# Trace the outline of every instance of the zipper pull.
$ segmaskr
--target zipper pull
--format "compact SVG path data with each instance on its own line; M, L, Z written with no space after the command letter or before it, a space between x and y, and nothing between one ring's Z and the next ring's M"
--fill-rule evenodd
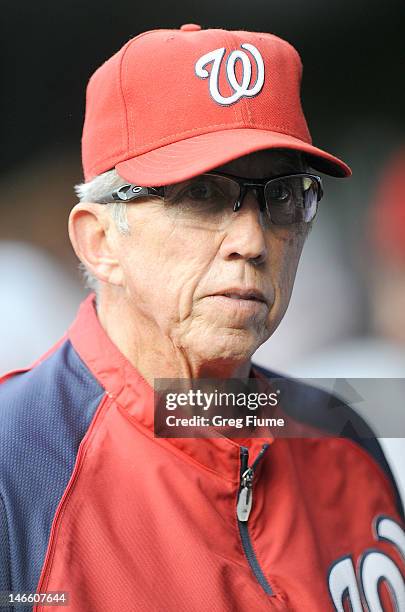
M254 474L253 470L250 466L242 475L241 484L241 488L238 500L237 507L237 516L240 521L245 522L248 520L252 506L253 497L252 492L253 474Z
M263 456L269 446L269 443L265 443L252 465L253 466L248 467L248 459L249 453L247 447L241 447L242 465L242 471L239 495L237 505L237 516L239 521L243 522L247 522L251 511L253 499L253 482L254 472Z

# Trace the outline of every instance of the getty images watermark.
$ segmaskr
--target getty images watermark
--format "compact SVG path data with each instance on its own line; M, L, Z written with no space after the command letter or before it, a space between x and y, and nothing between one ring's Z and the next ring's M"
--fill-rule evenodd
M242 392L237 393L220 391L216 389L212 392L205 392L200 389L189 389L188 392L170 392L165 395L165 406L168 411L173 411L180 407L189 407L198 408L205 412L231 407L233 412L238 408L254 411L261 407L274 407L278 405L280 390L268 393ZM282 427L286 424L283 418L265 417L259 417L255 414L246 414L241 417L226 416L220 412L211 414L207 416L196 414L186 417L178 417L173 414L166 416L166 423L168 427L234 427L238 429L245 427Z
M285 426L285 417L276 413L280 399L281 391L277 388L264 390L256 379L186 379L157 379L155 383L155 434L160 437L204 437L224 434L233 437L260 436L260 431L266 436L269 428L278 429Z
M370 438L377 437L405 437L405 379L292 379L274 376L268 379L256 377L245 379L154 379L155 410L154 419L154 429L156 437L211 437L222 435L239 438L268 436L300 438L329 436Z

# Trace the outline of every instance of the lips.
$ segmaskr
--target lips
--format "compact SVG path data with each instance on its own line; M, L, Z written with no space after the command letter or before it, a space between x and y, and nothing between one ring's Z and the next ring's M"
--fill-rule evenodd
M234 299L251 300L268 304L268 301L265 297L263 293L259 290L255 288L231 288L227 289L221 290L212 295L222 296Z

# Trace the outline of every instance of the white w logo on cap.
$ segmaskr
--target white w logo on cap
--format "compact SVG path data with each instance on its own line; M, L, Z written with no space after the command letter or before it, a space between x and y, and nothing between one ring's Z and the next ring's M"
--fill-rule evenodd
M226 49L223 47L207 53L198 59L195 65L195 71L197 76L204 79L209 77L209 88L211 95L216 102L222 105L230 105L237 101L243 97L252 97L258 94L262 89L264 82L264 63L261 55L256 47L248 43L241 44L241 47L249 51L255 60L257 70L256 83L249 89L252 75L252 63L250 57L245 51L237 50L232 51L229 56L226 63L226 72L228 81L234 92L232 95L226 97L221 95L219 88L219 73L221 65ZM242 61L242 81L238 82L235 69L237 60ZM204 67L213 61L211 73Z

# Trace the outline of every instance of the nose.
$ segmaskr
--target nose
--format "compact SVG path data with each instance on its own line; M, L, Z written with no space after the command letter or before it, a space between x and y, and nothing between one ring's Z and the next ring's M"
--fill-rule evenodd
M259 203L253 191L249 190L245 195L242 206L237 212L233 212L228 226L226 229L226 235L221 244L220 252L223 258L228 259L233 259L242 258L254 264L259 264L264 262L267 256L267 249L265 229L263 223L264 213L260 212Z

